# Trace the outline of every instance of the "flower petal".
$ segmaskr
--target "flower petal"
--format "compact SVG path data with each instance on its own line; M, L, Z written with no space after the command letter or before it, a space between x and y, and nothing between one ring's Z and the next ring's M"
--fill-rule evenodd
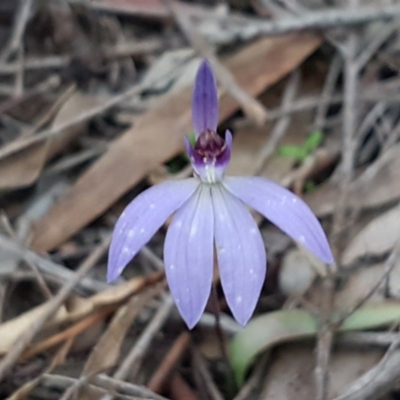
M203 61L197 73L193 95L192 104L192 115L194 130L196 138L204 131L207 130L216 131L218 122L218 96L215 78L211 67L207 61Z
M254 220L244 204L221 186L212 187L212 195L215 219L215 241L222 286L228 304L235 318L240 324L245 325L251 317L257 302L264 282L266 271L266 256L264 244L258 228Z
M213 232L214 218L209 186L201 185L198 190L177 212L167 232L164 249L164 256L166 275L171 292L180 313L190 329L198 322L204 310L210 294L213 272Z
M285 188L271 181L258 177L231 177L224 180L225 187L233 194L270 220L282 230L300 244L313 253L326 263L334 263L334 259L328 242L325 234L319 222L307 204L297 196Z
M191 178L186 180L168 181L152 187L142 193L133 200L126 208L117 221L114 231L110 247L109 254L107 278L108 282L115 280L122 272L126 265L151 238L162 225L170 215L174 213L195 191L199 184L198 180Z

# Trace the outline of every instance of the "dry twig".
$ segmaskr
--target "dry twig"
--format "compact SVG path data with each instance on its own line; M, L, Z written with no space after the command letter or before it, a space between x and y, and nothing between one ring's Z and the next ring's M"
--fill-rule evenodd
M194 49L211 63L215 74L222 85L238 102L241 106L244 112L258 124L263 125L266 121L268 117L268 112L264 106L240 87L236 82L230 71L221 64L210 47L204 39L193 27L190 20L180 11L180 7L175 0L163 0L170 9L175 17L178 24Z
M283 114L275 125L272 131L269 139L260 151L260 161L255 170L257 175L261 173L270 158L275 152L280 141L284 136L291 122L291 114ZM297 92L300 80L300 74L298 70L293 72L289 80L288 80L285 92L283 96L281 109L284 113L293 103Z
M33 2L33 0L20 0L19 8L16 14L15 20L10 40L6 48L5 48L0 56L0 61L4 61L7 59L22 46L23 37L30 14Z
M0 362L0 382L12 366L16 363L23 352L29 345L42 328L46 321L52 317L66 300L79 281L90 271L107 249L110 242L110 238L107 238L87 257L70 280L66 282L57 295L48 302L48 308L32 325L27 331L22 334L8 353Z

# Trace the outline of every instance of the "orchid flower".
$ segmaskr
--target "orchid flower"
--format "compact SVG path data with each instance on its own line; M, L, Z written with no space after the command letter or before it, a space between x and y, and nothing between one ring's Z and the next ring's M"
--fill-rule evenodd
M211 291L213 277L214 249L216 253L222 287L229 307L234 317L240 324L245 325L253 313L262 288L266 273L266 252L261 234L246 205L259 212L292 238L326 263L333 263L333 257L326 237L319 222L305 202L284 187L260 177L225 177L224 173L230 160L232 143L232 133L227 129L224 139L216 133L218 121L218 99L216 82L211 68L205 60L199 68L195 83L192 105L192 115L196 142L193 147L186 136L185 144L195 175L189 179L167 181L154 186L138 195L126 208L116 223L110 248L108 268L108 282L115 280L131 260L173 213L173 218L167 232L164 247L165 271L170 290L180 313L190 329L198 322L204 310Z

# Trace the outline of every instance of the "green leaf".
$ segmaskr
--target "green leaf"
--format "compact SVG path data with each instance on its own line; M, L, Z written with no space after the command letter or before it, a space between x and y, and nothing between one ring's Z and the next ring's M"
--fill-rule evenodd
M323 135L321 131L312 131L309 135L302 146L294 146L288 145L280 146L278 149L278 155L283 157L292 158L299 162L302 162L319 146L323 139Z
M313 152L321 143L323 139L323 135L321 131L312 131L309 135L305 142L304 146L304 150L309 154Z
M283 157L289 158L293 158L298 161L303 161L307 156L306 152L305 151L302 147L296 146L285 145L278 148L278 154Z
M237 382L240 387L243 383L247 370L257 356L262 352L277 345L278 344L315 336L317 332L317 321L310 313L304 310L282 310L263 315L253 319L245 328L234 337L231 343L229 351L231 364L233 368ZM387 303L368 306L357 310L348 317L343 323L339 329L340 332L371 329L391 324L396 321L400 320L400 303ZM336 312L332 319L339 319L338 314Z
M196 144L196 138L194 132L190 132L188 135L189 141L192 147Z
M341 332L360 330L366 330L388 325L400 320L400 303L388 302L386 303L378 304L365 307L359 309L349 316L343 323L340 329Z

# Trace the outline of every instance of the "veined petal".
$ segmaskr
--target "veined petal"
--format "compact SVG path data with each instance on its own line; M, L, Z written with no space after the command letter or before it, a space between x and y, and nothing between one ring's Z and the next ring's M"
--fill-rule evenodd
M333 263L334 259L332 254L325 234L319 222L307 204L297 196L285 188L271 181L258 177L231 177L224 180L225 187L233 194L263 215L296 241L317 256L326 263Z
M213 271L213 244L214 218L209 186L201 185L193 196L177 211L167 232L164 248L164 258L166 275L170 290L180 313L190 329L198 322L205 308L211 290Z
M218 122L218 98L217 87L214 75L210 65L209 65L207 61L203 61L197 73L193 95L192 104L192 118L196 139L203 131L207 130L216 131Z
M148 189L136 197L126 208L117 221L110 246L109 255L107 277L108 282L112 281L120 275L127 264L150 239L166 220L173 213L194 193L199 184L198 180L194 178L182 180L168 181L152 187Z
M266 254L264 244L259 230L254 220L244 204L230 193L222 186L214 186L212 190L212 195L215 219L215 241L222 286L228 304L235 318L240 324L245 325L252 315L260 294L266 274Z

